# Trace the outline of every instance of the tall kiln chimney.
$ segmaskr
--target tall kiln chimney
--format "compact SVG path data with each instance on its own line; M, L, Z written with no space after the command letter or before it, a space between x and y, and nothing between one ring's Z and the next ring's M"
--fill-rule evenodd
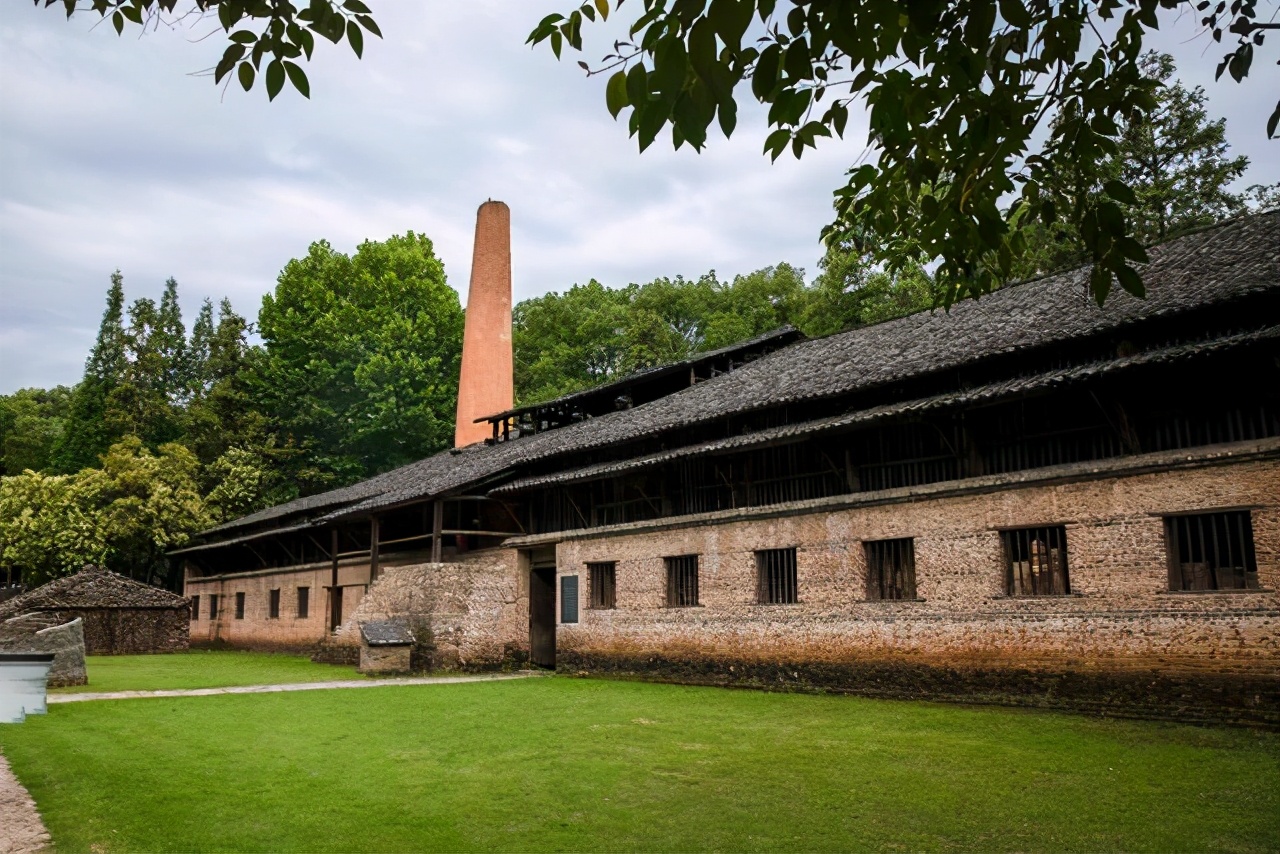
M474 423L475 419L513 408L512 302L510 232L510 210L504 202L488 200L478 208L470 283L466 312L455 433L455 448L482 441L492 434L487 423Z

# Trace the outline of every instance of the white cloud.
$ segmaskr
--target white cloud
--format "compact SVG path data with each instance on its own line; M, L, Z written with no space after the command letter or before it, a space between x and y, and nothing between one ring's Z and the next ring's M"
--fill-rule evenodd
M594 278L612 285L716 269L723 277L784 261L813 269L820 254L818 232L831 216L831 192L862 147L866 121L855 115L845 141L826 144L797 163L785 157L772 165L760 152L763 133L758 109L745 106L733 141L715 137L701 155L660 140L644 155L604 110L602 79L585 80L576 65L523 43L544 9L508 0L438 0L432 3L384 3L377 11L386 40L369 39L361 62L345 48L322 44L307 69L313 85L310 102L288 90L270 104L262 91L221 90L191 73L212 64L220 52L219 37L196 43L185 30L122 38L87 14L65 21L59 11L20 3L0 4L0 391L77 381L101 313L109 273L122 269L129 299L158 295L167 276L178 278L189 320L201 298L227 296L250 318L282 266L321 237L348 253L361 241L414 230L431 236L453 284L466 297L476 207L490 197L512 205L515 295L518 300ZM1266 115L1256 106L1274 101L1274 75L1260 59L1248 84L1208 83L1219 48L1183 43L1190 34L1183 21L1157 37L1178 55L1185 77L1204 83L1236 146L1256 161L1249 182L1280 181L1280 162L1261 130ZM616 31L592 28L587 56L602 55Z

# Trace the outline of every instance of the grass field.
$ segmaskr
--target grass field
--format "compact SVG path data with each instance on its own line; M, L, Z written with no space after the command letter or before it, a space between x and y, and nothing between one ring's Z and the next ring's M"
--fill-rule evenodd
M552 677L518 681L275 694L107 701L60 705L20 726L0 728L0 746L42 810L59 852L100 851L725 850L1007 850L1262 851L1280 848L1280 737L1273 734L1094 719L1046 713Z
M71 693L225 687L229 686L298 683L361 678L354 667L314 663L304 656L236 651L193 651L178 654L119 656L87 656L86 663L89 685L53 689L50 693Z

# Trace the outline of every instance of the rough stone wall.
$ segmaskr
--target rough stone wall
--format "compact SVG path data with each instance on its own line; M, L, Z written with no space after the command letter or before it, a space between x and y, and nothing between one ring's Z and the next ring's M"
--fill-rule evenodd
M409 672L411 668L412 651L410 647L371 647L367 645L361 645L358 672L369 674L381 674L404 673Z
M429 661L422 663L434 668L493 668L528 653L528 602L527 575L521 569L518 552L508 549L494 549L470 553L455 563L430 563L388 568L371 587L360 605L332 639L335 644L359 644L359 623L394 618L407 621L422 645L427 647Z
M987 696L1007 690L1042 697L1053 694L1142 701L1145 683L1160 703L1197 685L1197 709L1227 702L1245 719L1280 715L1280 467L1274 460L922 501L561 542L557 551L558 575L580 575L580 621L558 627L558 659L563 667L672 676L692 681L815 684L866 693ZM1162 514L1250 506L1261 592L1169 593ZM1006 596L1000 529L1036 525L1065 525L1072 596L1012 599ZM914 537L918 601L866 601L865 540ZM798 605L756 605L756 549L797 547ZM699 554L700 608L664 608L665 555ZM616 610L591 610L587 561L616 561Z
M112 655L166 653L189 649L190 608L184 606L179 608L151 609L106 608L94 609L68 609L55 612L64 623L77 618L82 618L86 652L91 655Z
M200 646L219 645L268 650L297 650L311 648L328 638L330 613L329 588L332 582L332 566L326 563L269 571L232 574L211 578L187 576L183 595L199 597L198 612L193 614L190 626L192 642ZM343 618L359 608L369 577L369 563L365 562L345 562L339 566L339 583L343 589ZM309 588L307 617L298 616L299 588ZM270 617L270 592L274 589L280 590L279 617ZM236 593L245 593L244 617L237 620L235 613ZM218 618L209 619L209 595L219 596Z
M85 639L83 629L83 621L78 618L66 623L60 623L57 617L48 614L36 613L12 618L0 624L0 649L27 652L53 652L55 656L48 678L48 687L58 687L87 684L85 661Z

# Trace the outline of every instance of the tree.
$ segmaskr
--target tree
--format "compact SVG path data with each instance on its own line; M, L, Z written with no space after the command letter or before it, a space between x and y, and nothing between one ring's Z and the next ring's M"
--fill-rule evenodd
M107 551L107 531L100 513L105 480L100 471L89 469L74 475L48 475L29 470L17 475L0 478L0 564L10 578L16 574L29 584L39 584L76 570L84 564L104 561Z
M150 584L157 584L169 580L166 552L186 544L191 535L208 527L210 522L196 484L198 461L188 449L177 443L163 444L153 455L136 436L129 436L112 446L102 459L102 484L99 507L107 545L105 561L108 568Z
M0 475L12 475L28 470L39 471L50 467L54 449L63 433L71 402L72 391L64 385L47 390L34 388L21 389L9 395L0 396Z
M797 157L823 137L843 136L853 101L864 98L871 112L866 155L837 194L837 218L826 234L837 242L872 236L863 246L893 270L929 265L944 302L988 291L1014 275L1015 259L1026 250L1025 228L1062 225L1077 231L1093 265L1089 288L1101 304L1114 284L1141 295L1142 281L1133 264L1147 258L1121 206L1135 202L1134 189L1121 178L1107 180L1099 196L1057 194L1053 178L1062 171L1085 172L1117 151L1121 121L1150 114L1155 102L1139 64L1146 33L1159 26L1159 11L1183 8L1189 0L953 0L779 3L775 0L643 0L628 33L588 74L607 74L606 107L616 117L629 110L629 129L643 151L668 126L673 143L701 149L714 122L728 136L736 130L739 93L769 105L765 150L776 159L787 148ZM193 18L215 15L229 42L214 70L215 82L235 78L248 91L262 72L271 99L288 80L305 96L310 86L296 59L312 56L316 34L362 53L364 31L381 35L361 0L262 3L255 0L192 0ZM1203 1L1201 22L1215 41L1231 43L1216 72L1240 81L1250 72L1255 50L1280 23L1260 21L1253 0ZM582 51L584 25L610 16L610 0L588 0L568 14L546 15L528 38L561 56L566 46ZM88 6L122 33L128 23L145 28L173 15L178 0L95 0ZM1280 120L1280 102L1266 124L1273 137ZM44 0L46 7L59 2L71 16L77 0ZM1017 201L1007 210L1001 201L1012 193Z
M846 329L880 322L930 308L935 305L934 283L923 268L913 266L896 272L877 268L867 255L848 243L829 246L820 264L821 272L807 292L804 306L796 324L810 337L831 334Z
M350 258L323 241L312 244L307 257L290 261L280 274L275 292L264 297L257 327L266 345L257 383L260 396L277 426L281 448L295 443L304 453L294 474L309 488L352 481L429 455L450 445L455 414L463 316L456 292L447 285L443 268L428 237L410 232L383 242L365 241Z
M1155 108L1148 114L1122 121L1116 153L1082 173L1061 173L1055 178L1059 192L1083 197L1104 195L1106 181L1121 179L1134 190L1134 201L1122 207L1138 239L1147 244L1159 242L1177 233L1216 222L1252 208L1265 207L1274 188L1255 186L1242 193L1231 192L1227 186L1244 174L1250 162L1246 156L1231 156L1225 136L1225 119L1209 120L1205 108L1206 95L1201 87L1188 90L1174 76L1176 72L1172 56L1150 52L1141 59L1142 72L1154 85ZM1089 249L1078 230L1066 226L1049 227L1037 222L1026 230L1028 250L1013 269L1019 278L1085 263Z
M122 275L118 269L112 275L107 297L107 305L94 346L87 361L84 376L73 392L67 423L53 450L52 468L57 471L68 473L96 465L99 457L109 447L115 436L106 422L109 395L123 382L127 365L125 331L123 325L124 292Z

